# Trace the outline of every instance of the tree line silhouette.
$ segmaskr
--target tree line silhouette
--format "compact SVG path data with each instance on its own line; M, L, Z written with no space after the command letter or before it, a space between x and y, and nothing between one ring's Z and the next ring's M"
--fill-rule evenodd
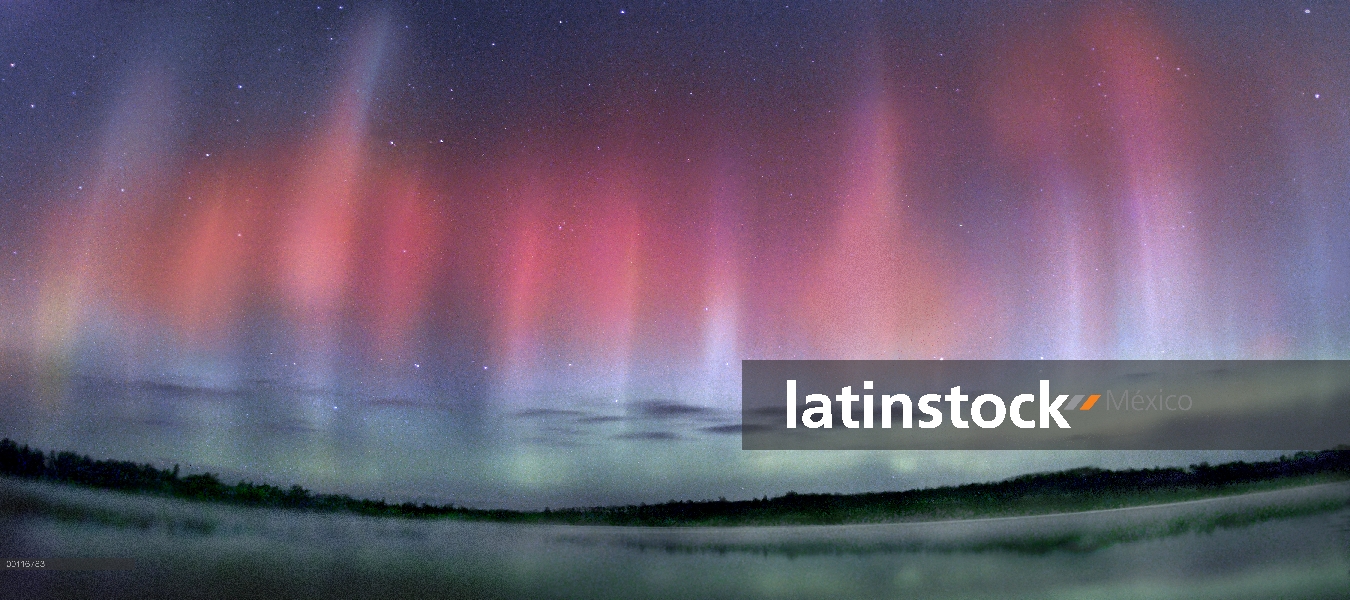
M97 460L71 452L46 452L6 439L0 440L0 474L24 479L69 483L104 489L144 493L238 505L419 518L442 517L501 522L663 526L687 525L830 524L1040 513L1106 508L1188 499L1303 483L1350 479L1350 445L1318 452L1302 452L1276 460L1114 471L1091 467L1024 475L1001 481L890 492L850 494L799 494L791 491L781 497L746 500L671 501L652 505L603 506L525 511L407 503L396 504L335 494L316 494L297 485L285 488L242 481L228 486L210 472L181 476L177 464L171 470L127 461Z

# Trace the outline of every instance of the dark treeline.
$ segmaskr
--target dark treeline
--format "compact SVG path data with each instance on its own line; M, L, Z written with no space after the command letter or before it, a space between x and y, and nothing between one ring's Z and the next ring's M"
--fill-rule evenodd
M79 484L98 488L145 493L239 505L354 513L377 516L440 517L506 522L663 526L686 525L814 524L871 522L1039 513L1103 508L1185 499L1246 491L1273 484L1350 479L1350 446L1318 452L1303 452L1271 461L1113 471L1089 467L1057 472L1030 474L998 482L902 491L853 494L796 494L742 501L672 501L661 504L574 508L538 511L486 510L452 505L396 504L332 494L315 494L297 485L288 489L243 481L229 486L210 473L181 476L177 465L171 471L126 461L98 460L71 452L45 452L4 439L0 443L0 474L21 478Z
M103 489L160 494L182 498L213 501L240 505L332 511L345 511L373 515L406 516L426 516L451 514L461 509L450 505L437 507L409 503L389 504L383 501L359 500L344 495L314 494L298 485L285 489L270 485L243 481L229 486L210 473L180 476L177 464L172 470L160 470L151 465L112 460L97 460L71 452L43 452L4 438L0 443L0 473L30 479L80 484Z

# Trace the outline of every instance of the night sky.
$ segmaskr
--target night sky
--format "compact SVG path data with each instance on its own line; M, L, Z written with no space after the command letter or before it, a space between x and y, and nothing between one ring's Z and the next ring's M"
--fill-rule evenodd
M460 4L444 7L359 3L52 3L21 0L0 4L0 433L27 443L336 491L509 507L774 495L790 490L848 492L983 479L1064 466L1184 464L1199 454L927 452L751 452L739 450L740 359L1161 359L1350 358L1350 6L1318 3L655 3Z

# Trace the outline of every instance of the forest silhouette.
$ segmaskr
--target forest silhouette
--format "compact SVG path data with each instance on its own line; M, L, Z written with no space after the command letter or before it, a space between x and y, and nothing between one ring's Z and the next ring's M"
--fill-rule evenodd
M730 501L726 499L552 509L538 511L474 508L452 504L391 503L336 494L316 494L296 484L287 488L241 481L230 486L211 473L181 475L177 464L171 470L127 461L93 459L73 452L46 452L6 439L0 440L0 474L11 477L233 505L408 518L453 518L478 521L591 525L663 526L831 524L891 522L1056 513L1161 503L1350 479L1350 445L1329 450L1301 452L1275 460L1143 469L1109 470L1091 467L1024 475L996 482L856 494L787 493L780 497Z

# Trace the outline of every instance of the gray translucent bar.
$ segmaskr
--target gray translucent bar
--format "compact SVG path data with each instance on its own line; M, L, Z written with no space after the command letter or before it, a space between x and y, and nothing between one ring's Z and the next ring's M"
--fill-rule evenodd
M1350 360L1217 361L1189 360L1153 361L949 361L783 361L749 360L742 362L742 448L749 450L815 449L1222 450L1323 450L1350 443ZM904 428L902 393L910 405L911 427ZM870 410L863 397L871 395ZM978 404L979 416L970 412Z
M42 558L36 559L20 558L18 559L4 559L4 566L6 570L56 570L60 571L79 570L134 570L136 560L128 558Z

